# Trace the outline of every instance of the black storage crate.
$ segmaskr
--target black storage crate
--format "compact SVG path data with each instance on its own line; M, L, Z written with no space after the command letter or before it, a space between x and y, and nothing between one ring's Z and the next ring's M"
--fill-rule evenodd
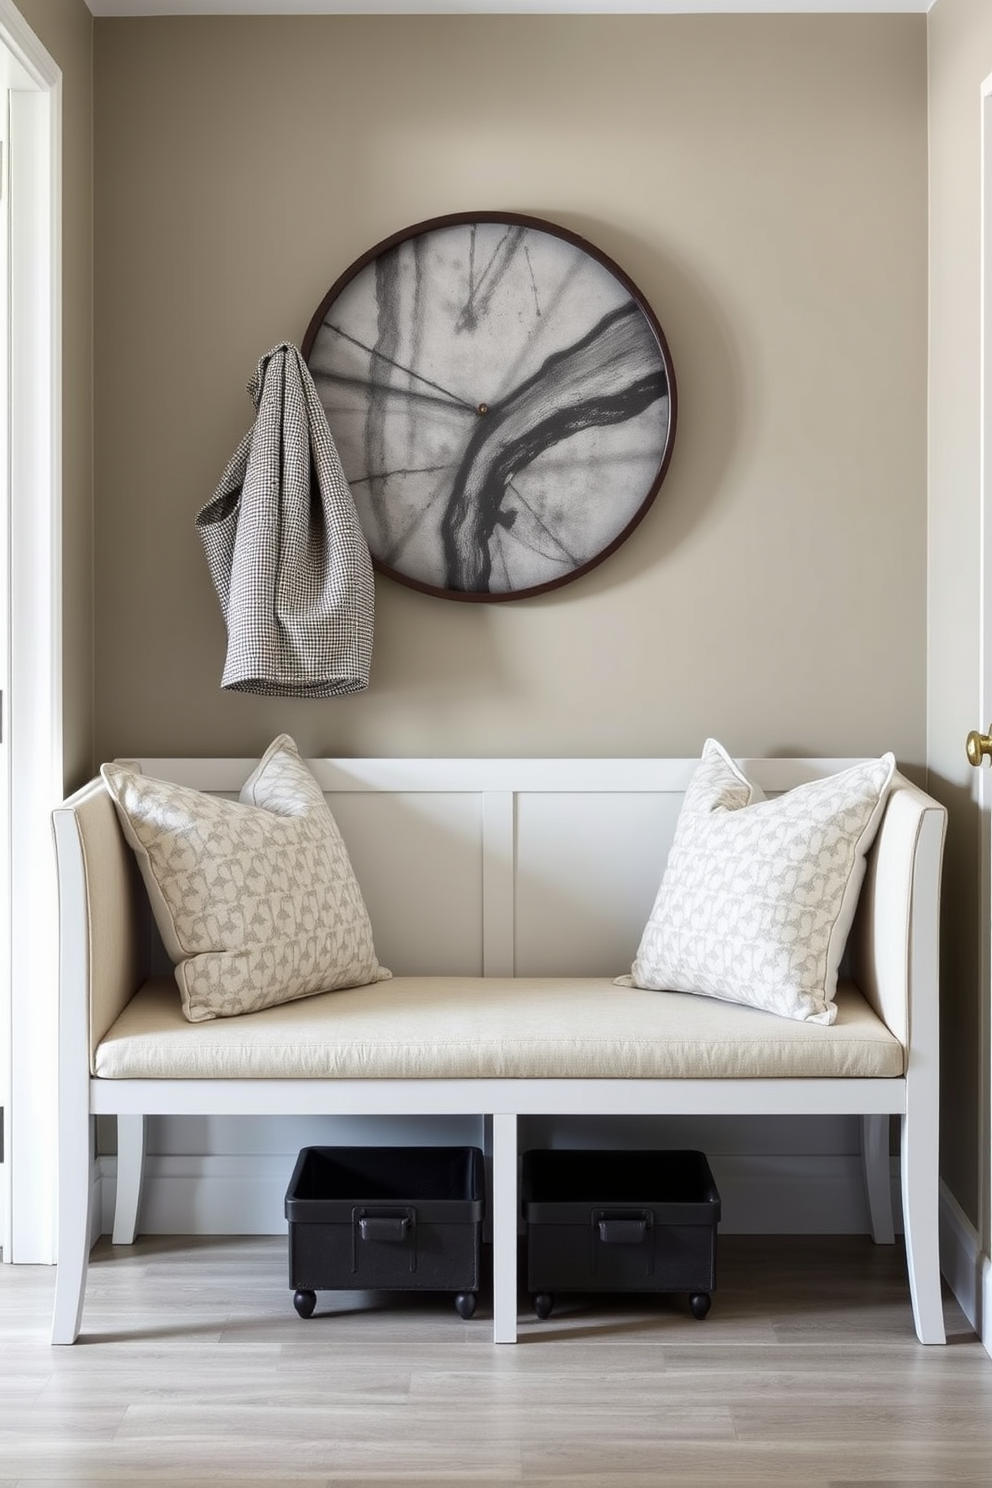
M297 1311L306 1318L314 1312L316 1290L442 1290L456 1292L455 1305L464 1318L473 1314L479 1285L480 1239L484 1199L484 1165L481 1150L465 1147L330 1148L312 1147L301 1151L285 1198L285 1213L289 1223L289 1279Z
M527 1281L537 1315L546 1318L552 1309L555 1292L688 1292L693 1315L705 1318L716 1283L716 1234L721 1202L705 1154L691 1150L649 1151L531 1150L523 1155L522 1195L527 1231Z

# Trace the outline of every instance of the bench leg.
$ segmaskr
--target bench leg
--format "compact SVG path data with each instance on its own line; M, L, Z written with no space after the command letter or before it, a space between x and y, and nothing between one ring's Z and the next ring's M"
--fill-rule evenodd
M861 1117L861 1155L871 1236L876 1244L893 1244L895 1237L889 1170L889 1139L890 1119L888 1114L870 1114Z
M494 1343L515 1343L517 1339L517 1255L518 1233L517 1120L515 1114L499 1113L492 1117L493 1248L494 1290L493 1319Z
M131 1245L136 1239L143 1181L146 1141L146 1118L142 1115L117 1115L117 1178L112 1242L116 1245Z
M913 1117L908 1113L902 1117L901 1148L902 1194L908 1274L917 1337L925 1344L942 1344L946 1341L942 1305L938 1223L938 1151L936 1122Z
M76 1123L63 1119L60 1126L59 1151L57 1261L51 1341L53 1345L70 1345L79 1334L90 1247L90 1204L92 1173L92 1119L83 1114Z

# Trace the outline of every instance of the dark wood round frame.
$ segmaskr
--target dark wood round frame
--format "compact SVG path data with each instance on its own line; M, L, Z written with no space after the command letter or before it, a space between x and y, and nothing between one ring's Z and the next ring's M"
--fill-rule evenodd
M464 602L498 603L533 597L564 586L598 566L625 542L649 510L667 473L673 450L677 419L677 390L673 363L665 335L650 305L628 275L607 255L584 238L559 225L537 217L510 212L477 212L445 215L429 219L396 232L368 249L333 283L312 316L300 349L308 364L318 334L333 303L352 280L381 255L386 254L407 241L446 228L477 223L498 224L529 229L561 239L601 265L616 280L634 302L657 343L667 384L668 411L667 432L659 465L644 498L624 527L596 554L569 571L550 580L521 589L500 591L463 589L439 587L407 574L372 554L375 570L413 589L442 598ZM480 405L479 413L487 411L485 405Z

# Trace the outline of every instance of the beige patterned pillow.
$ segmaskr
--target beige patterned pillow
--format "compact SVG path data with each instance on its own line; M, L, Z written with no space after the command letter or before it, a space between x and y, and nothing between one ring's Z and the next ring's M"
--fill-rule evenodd
M283 734L271 744L235 802L146 776L124 764L103 765L101 773L116 806L124 833L136 854L163 943L174 964L186 1017L193 1022L245 1013L320 992L379 981L391 976L377 961L367 911L342 838L320 788L289 737Z
M617 980L645 988L699 993L758 1007L794 1019L831 1025L836 1017L835 995L839 965L852 923L865 870L865 856L876 833L896 766L891 754L801 786L767 801L716 741L708 740L684 799L666 869L629 977Z

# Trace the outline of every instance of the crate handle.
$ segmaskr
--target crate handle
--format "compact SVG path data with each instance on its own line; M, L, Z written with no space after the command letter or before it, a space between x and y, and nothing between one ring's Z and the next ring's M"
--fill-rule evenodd
M362 1240L384 1242L403 1243L410 1228L411 1221L408 1215L403 1216L362 1216L359 1220L359 1229Z
M645 1239L650 1223L649 1215L645 1212L634 1214L628 1213L618 1215L598 1215L597 1220L599 1239L603 1244L631 1244L640 1243Z

